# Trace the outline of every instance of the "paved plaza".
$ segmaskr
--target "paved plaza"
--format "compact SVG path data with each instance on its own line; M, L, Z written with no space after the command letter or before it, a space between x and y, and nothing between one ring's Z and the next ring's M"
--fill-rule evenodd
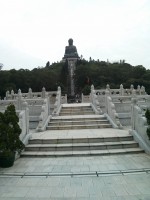
M33 158L23 157L16 160L13 167L7 168L0 168L0 200L54 200L104 200L150 200L150 155L143 153L137 154L126 154L102 156L79 156L75 157L71 156L61 157L35 157ZM127 130L105 129L93 129L88 130L65 130L47 131L39 133L32 133L32 139L54 139L66 138L66 139L75 137L79 138L94 137L117 137L121 135L126 136L129 134Z
M67 200L71 199L75 200L79 199L96 200L100 199L105 200L150 200L150 156L144 153L140 154L135 154L111 156L81 157L50 158L21 158L16 161L13 167L5 169L0 168L0 200L31 200L40 199L44 200L53 199Z

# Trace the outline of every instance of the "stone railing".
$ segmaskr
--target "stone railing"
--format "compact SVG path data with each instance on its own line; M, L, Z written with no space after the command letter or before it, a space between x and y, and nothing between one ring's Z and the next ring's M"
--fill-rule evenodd
M117 113L115 107L114 102L113 104L111 96L109 96L109 91L106 91L106 101L105 99L106 105L106 115L109 119L109 120L112 124L114 128L118 128L122 129L123 128L121 124Z
M124 89L123 85L121 84L119 89L111 89L109 85L110 84L107 84L106 89L95 89L96 94L99 95L105 95L106 90L109 91L110 95L115 96L119 95L120 96L126 96L141 95L146 95L145 88L146 87L142 86L140 88L139 84L136 90L132 84L129 89Z
M26 138L29 133L29 111L27 105L27 104L25 105L26 109L19 112L19 125L22 130L20 137L20 140L24 142L25 143L27 143L28 139L26 139Z
M130 132L134 137L137 142L138 142L141 147L142 148L148 153L150 154L150 141L147 135L146 131L148 126L147 124L147 120L145 116L145 113L143 113L143 109L138 105L138 100L134 98L132 100L132 107L131 122L131 126L132 124ZM147 104L147 108L150 108L149 104L148 106Z
M42 111L42 107L44 103L45 99L21 99L20 102L20 109L23 110L24 108L24 103L26 102L28 106L29 110L29 115L32 116L38 116L40 115Z
M22 98L27 99L32 99L45 98L52 95L56 95L57 91L46 91L44 87L43 87L41 92L32 92L32 90L30 87L27 93L21 93ZM16 99L18 98L18 94L22 91L20 90L19 89L17 94L12 90L11 92L7 91L6 94L6 95L5 99L7 100L11 100Z
M42 131L46 130L46 127L49 121L50 117L49 113L50 115L50 110L49 101L47 97L45 100L44 98L44 104L42 106L42 111L39 117L39 123L36 129L38 131Z
M90 103L91 101L91 95L84 95L82 92L81 97L82 104L83 103Z
M115 106L116 112L118 115L120 122L123 126L127 126L130 127L131 125L131 98L133 97L129 96L111 96L112 100L112 102L113 102Z
M6 110L7 106L11 104L13 104L15 106L16 110L18 109L18 105L16 100L0 100L0 110Z
M102 114L102 110L101 110L100 106L96 93L94 89L94 87L92 84L91 88L91 92L90 96L91 98L91 103L93 104L91 104L93 108L93 110L94 110L96 114Z
M61 107L61 89L62 88L58 87L56 98L56 101L54 105L54 109L52 115L55 116L59 115L59 114Z
M61 104L66 104L67 102L67 94L64 95L66 96L61 96Z
M46 100L42 98L38 99L40 98L34 99L36 98L32 99L26 99L22 98L21 90L20 92L19 90L16 98L17 99L9 100L0 100L0 110L4 110L6 109L8 105L13 104L15 106L16 110L26 110L28 107L28 110L29 118L27 119L29 124L30 124L30 128L33 127L31 128L36 128L39 122L39 116L40 116L42 111L42 107L44 103L44 100ZM50 103L49 104L50 106Z
M144 111L148 108L146 107L150 107L150 95L145 95L147 96L137 97L137 105Z

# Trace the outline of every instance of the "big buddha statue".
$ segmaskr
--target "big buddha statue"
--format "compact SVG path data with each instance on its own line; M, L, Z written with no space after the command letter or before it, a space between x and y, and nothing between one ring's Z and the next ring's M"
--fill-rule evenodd
M75 47L73 44L73 39L70 38L68 41L69 45L65 47L65 53L63 59L72 58L79 58L77 51L76 45Z

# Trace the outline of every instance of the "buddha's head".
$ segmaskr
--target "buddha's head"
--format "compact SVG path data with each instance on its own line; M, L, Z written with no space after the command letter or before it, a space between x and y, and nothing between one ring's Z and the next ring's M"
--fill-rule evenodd
M73 39L71 38L68 40L69 46L72 46L73 44Z

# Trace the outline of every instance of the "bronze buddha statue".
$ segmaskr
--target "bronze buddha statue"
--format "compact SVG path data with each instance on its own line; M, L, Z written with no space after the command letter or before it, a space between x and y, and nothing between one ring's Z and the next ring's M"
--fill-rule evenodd
M72 58L79 58L77 51L76 45L75 47L73 44L73 39L69 39L68 41L69 45L67 47L66 45L65 52L63 59Z

